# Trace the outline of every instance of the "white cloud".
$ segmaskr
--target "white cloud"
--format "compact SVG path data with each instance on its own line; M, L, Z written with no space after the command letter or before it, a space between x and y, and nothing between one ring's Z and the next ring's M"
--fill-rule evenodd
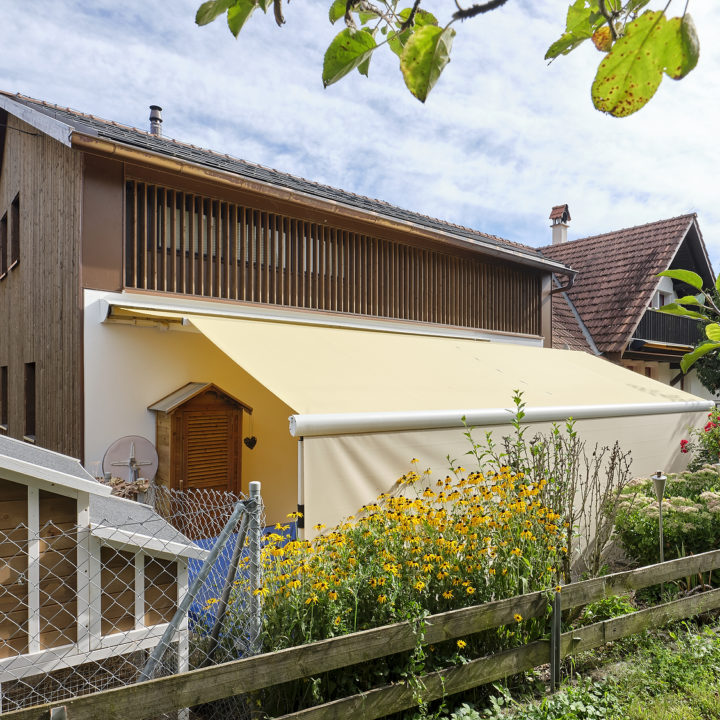
M716 268L720 269L720 204L716 199L720 99L715 91L720 70L720 49L712 40L720 21L718 3L693 3L692 8L701 36L701 65L679 84L665 79L649 107L624 121L602 116L592 108L589 89L600 55L589 46L546 67L542 54L562 29L564 3L541 4L520 0L459 27L452 61L424 107L405 91L396 58L389 52L373 58L369 80L354 74L324 91L320 79L323 51L336 31L326 21L329 0L294 0L284 9L288 24L281 30L258 11L236 42L220 20L201 30L192 22L198 0L149 5L145 0L70 2L5 0L0 33L0 87L143 128L152 102L164 106L165 134L189 142L528 244L545 244L549 238L547 215L552 204L569 202L572 214L571 237L579 237L696 210ZM447 15L448 1L434 2L439 16Z

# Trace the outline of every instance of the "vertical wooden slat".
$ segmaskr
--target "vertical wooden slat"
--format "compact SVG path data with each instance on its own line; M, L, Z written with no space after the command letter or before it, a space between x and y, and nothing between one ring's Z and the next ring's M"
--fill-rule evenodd
M262 257L264 273L263 286L263 291L259 302L270 303L270 287L269 283L270 277L270 268L272 260L271 253L272 240L271 233L270 217L269 213L263 213L263 253Z
M177 249L177 239L176 235L177 229L176 207L177 203L176 197L177 193L172 189L168 191L168 200L170 211L170 259L169 266L171 269L168 279L168 288L172 293L177 293L177 266L178 262Z
M248 216L248 210L241 206L238 211L239 235L239 248L238 252L239 276L237 297L243 301L247 301L247 288L248 284L247 280L248 258L248 234L247 230Z
M234 204L228 204L227 226L228 238L228 244L226 260L227 272L227 298L238 300L238 287L237 283L238 263L238 207Z
M150 289L158 290L157 275L157 194L158 190L155 185L148 186L147 205L147 222L148 234L147 239L148 245L147 249L148 253L148 281Z
M133 249L132 268L132 288L138 288L138 260L139 226L140 226L138 210L138 204L139 190L138 183L132 182L133 201L132 206L133 207L132 216L133 225L132 230L132 245Z
M260 228L260 214L257 210L253 210L249 214L251 224L248 233L248 239L250 255L250 289L249 298L250 302L258 302L258 278L260 271L260 236L262 232Z

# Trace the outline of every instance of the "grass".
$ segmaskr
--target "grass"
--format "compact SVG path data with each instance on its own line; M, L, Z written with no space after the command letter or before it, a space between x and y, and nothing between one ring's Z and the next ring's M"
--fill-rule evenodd
M442 716L443 720L720 720L720 619L705 625L686 622L609 645L601 650L578 657L568 679L557 693L543 697L533 693L527 684L518 688L511 694L506 688L496 686L497 694L484 706L464 705Z

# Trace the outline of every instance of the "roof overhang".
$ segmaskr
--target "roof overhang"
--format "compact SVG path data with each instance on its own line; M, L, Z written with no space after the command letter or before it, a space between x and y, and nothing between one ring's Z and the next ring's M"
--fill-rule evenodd
M521 249L479 238L473 240L451 232L434 230L421 224L387 216L371 211L365 211L342 202L323 198L226 171L125 144L79 131L74 131L71 138L72 146L86 151L131 161L194 178L217 183L292 203L298 203L340 216L348 217L380 227L408 232L435 242L480 254L506 260L543 271L574 276L576 272L563 264Z

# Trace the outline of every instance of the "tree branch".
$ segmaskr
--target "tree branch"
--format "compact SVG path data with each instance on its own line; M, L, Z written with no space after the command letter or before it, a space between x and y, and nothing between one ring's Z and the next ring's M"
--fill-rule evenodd
M608 23L613 41L616 41L618 37L614 24L614 19L613 14L607 8L604 0L599 0L599 7L600 11L607 21Z
M421 0L415 0L410 14L406 20L402 24L400 28L400 32L403 32L414 24L415 17L417 12L420 5Z
M472 18L476 16L496 9L504 5L508 0L488 0L488 2L473 5L467 8L460 8L453 14L452 19L455 20L464 20Z

